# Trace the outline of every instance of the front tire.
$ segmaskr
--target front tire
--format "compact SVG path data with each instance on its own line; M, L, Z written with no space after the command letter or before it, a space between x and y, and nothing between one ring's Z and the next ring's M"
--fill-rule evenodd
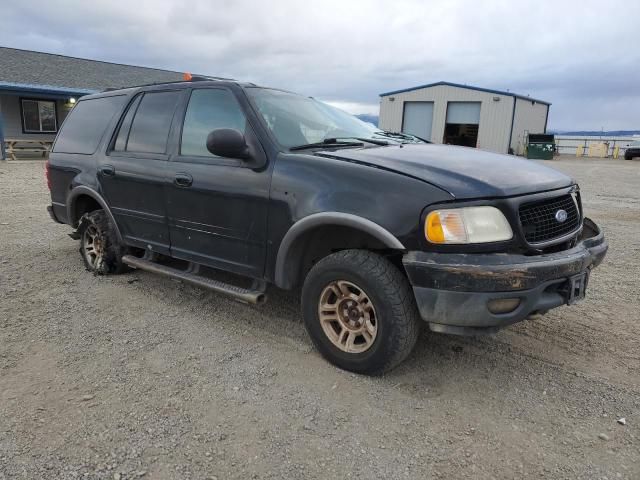
M125 272L129 269L122 261L122 257L125 252L125 248L119 243L115 229L104 210L97 210L87 213L82 216L79 223L78 232L80 235L80 253L87 270L99 275L114 274Z
M383 256L365 250L345 250L325 257L312 268L305 280L302 292L302 306L305 327L316 347L323 357L340 368L362 374L380 374L390 370L407 358L415 346L419 334L420 320L411 287L398 268Z

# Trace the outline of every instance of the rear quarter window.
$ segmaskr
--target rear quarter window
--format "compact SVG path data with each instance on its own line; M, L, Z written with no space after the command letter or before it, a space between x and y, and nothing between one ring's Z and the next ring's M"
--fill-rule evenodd
M52 151L58 153L71 153L91 155L95 152L106 129L113 118L122 108L127 98L124 94L115 96L103 97L79 101L69 114L64 123Z

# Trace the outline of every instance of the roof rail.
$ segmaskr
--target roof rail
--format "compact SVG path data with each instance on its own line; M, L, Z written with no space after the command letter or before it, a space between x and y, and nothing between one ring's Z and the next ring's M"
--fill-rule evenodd
M131 85L116 87L109 87L101 91L106 92L134 88L138 88L142 87L159 85L179 83L184 83L186 80L175 80L177 81L155 82L145 84Z
M126 89L131 88L137 88L151 86L168 84L181 83L192 81L229 81L233 82L237 81L236 79L221 77L205 76L197 75L193 75L188 78L180 80L161 82L155 82L146 84L134 85L118 87L109 87L101 91L104 92L108 92L116 90Z
M223 77L211 76L192 75L191 77L191 81L237 81L236 79Z

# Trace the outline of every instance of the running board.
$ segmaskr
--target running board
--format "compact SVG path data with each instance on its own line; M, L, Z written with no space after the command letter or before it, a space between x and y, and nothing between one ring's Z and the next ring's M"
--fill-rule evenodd
M266 302L266 295L263 289L247 289L204 277L191 272L177 269L163 265L141 258L130 255L126 255L122 257L122 262L131 267L155 273L179 280L200 287L206 288L213 291L231 296L245 303L257 304Z

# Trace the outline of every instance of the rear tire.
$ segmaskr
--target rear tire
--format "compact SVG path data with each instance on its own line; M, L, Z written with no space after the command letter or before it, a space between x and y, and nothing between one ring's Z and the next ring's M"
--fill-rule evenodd
M312 268L305 280L302 292L302 304L305 327L316 347L323 357L340 368L362 374L380 374L390 370L407 358L415 346L419 333L421 322L409 282L393 264L382 256L365 250L345 250L325 257Z
M624 160L631 160L634 158L631 155L625 154L624 158L626 159Z
M96 210L83 215L80 220L78 230L80 237L80 253L87 270L99 275L122 273L130 269L122 261L122 257L125 253L125 249L118 240L115 228L104 210Z

